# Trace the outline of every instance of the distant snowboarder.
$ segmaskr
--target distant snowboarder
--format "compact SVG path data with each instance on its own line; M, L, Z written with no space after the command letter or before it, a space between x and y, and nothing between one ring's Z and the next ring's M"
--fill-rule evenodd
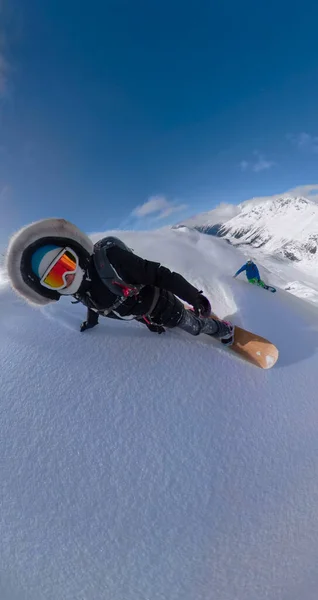
M257 265L250 259L248 259L246 263L235 273L234 278L236 278L240 273L244 271L246 272L246 276L249 282L249 283L261 286L261 287L265 287L265 283L261 280L259 271Z
M251 260L253 259L248 259L246 263L235 273L234 278L236 278L241 272L245 271L248 282L261 287L272 292L276 292L275 288L266 284L261 280L259 271L257 265Z
M80 326L80 332L98 325L99 316L128 320L133 319L145 324L150 331L160 334L167 328L179 327L194 336L204 333L219 339L226 345L233 342L233 327L229 322L212 319L210 302L206 297L179 274L171 271L160 263L146 260L136 255L118 238L109 236L99 241L94 245L90 238L71 223L63 219L51 218L35 222L21 229L11 238L6 258L7 270L13 289L30 303L39 306L58 301L62 295L72 296L87 307L87 316ZM186 310L179 297L192 306L194 310Z

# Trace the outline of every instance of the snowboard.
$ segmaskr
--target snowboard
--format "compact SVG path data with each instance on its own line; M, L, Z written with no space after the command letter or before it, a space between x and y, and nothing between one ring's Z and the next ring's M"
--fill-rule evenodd
M263 285L260 285L251 281L248 281L247 279L246 283L253 285L260 288L267 290L273 293L274 293L277 291L275 287L268 285L263 282Z
M249 283L247 284L252 285L269 291L273 293L275 293L277 291L275 287L268 285L264 283L264 285L259 285L256 283L251 282L247 280L246 283ZM240 281L242 281L241 279Z
M249 284L260 288L263 289L267 290L273 293L277 292L276 291L276 288L272 286L268 285L263 282L263 285L260 285L256 283L248 281Z
M258 287L263 287L263 289L267 290L273 293L277 292L276 291L276 288L272 287L274 286L270 286L265 284L264 286L260 286Z
M234 337L232 345L224 346L221 341L211 336L209 337L228 351L232 352L248 362L262 369L271 369L276 363L280 354L277 347L265 338L233 324L234 326ZM214 314L210 315L215 319L220 319ZM184 308L190 309L189 305Z

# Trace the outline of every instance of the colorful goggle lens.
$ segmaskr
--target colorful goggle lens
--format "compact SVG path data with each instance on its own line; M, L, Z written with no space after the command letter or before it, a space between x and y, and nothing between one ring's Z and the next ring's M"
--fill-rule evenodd
M56 290L64 288L66 285L65 274L75 274L78 264L77 256L69 249L63 249L63 250L56 260L45 274L41 280L41 283L47 287Z

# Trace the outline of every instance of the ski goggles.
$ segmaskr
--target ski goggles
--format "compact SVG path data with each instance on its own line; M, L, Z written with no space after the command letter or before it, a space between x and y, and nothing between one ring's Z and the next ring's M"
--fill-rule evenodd
M66 287L67 284L65 276L68 274L75 274L78 266L78 258L74 251L67 247L64 247L47 269L40 281L43 286L57 291Z

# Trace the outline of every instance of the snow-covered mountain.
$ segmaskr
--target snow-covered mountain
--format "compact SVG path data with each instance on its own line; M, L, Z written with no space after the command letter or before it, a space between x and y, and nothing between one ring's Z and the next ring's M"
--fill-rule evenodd
M237 206L237 214L228 220L211 223L208 212L191 220L191 225L201 231L218 235L224 237L234 245L247 245L257 249L262 248L263 253L280 258L286 258L292 261L318 264L318 204L303 197L291 197L286 196L279 198L271 199L256 203L246 202Z
M318 450L317 421L318 315L309 303L280 290L273 295L230 276L242 263L242 252L218 238L182 229L152 232L116 232L135 252L177 270L208 295L216 313L271 339L280 349L280 359L272 371L263 371L230 356L228 351L207 337L194 339L184 332L168 331L160 337L138 323L102 319L97 328L80 334L79 326L87 310L81 305L73 305L68 297L37 311L24 303L4 284L0 288L0 453L1 459L0 600L282 600L316 600L318 585Z
M308 260L313 259L318 262L318 205L305 198L286 197L275 200L270 200L253 207L247 205L242 208L240 214L223 224L218 233L224 236L233 243L249 244L257 248L262 247L268 253L287 258L294 261Z

